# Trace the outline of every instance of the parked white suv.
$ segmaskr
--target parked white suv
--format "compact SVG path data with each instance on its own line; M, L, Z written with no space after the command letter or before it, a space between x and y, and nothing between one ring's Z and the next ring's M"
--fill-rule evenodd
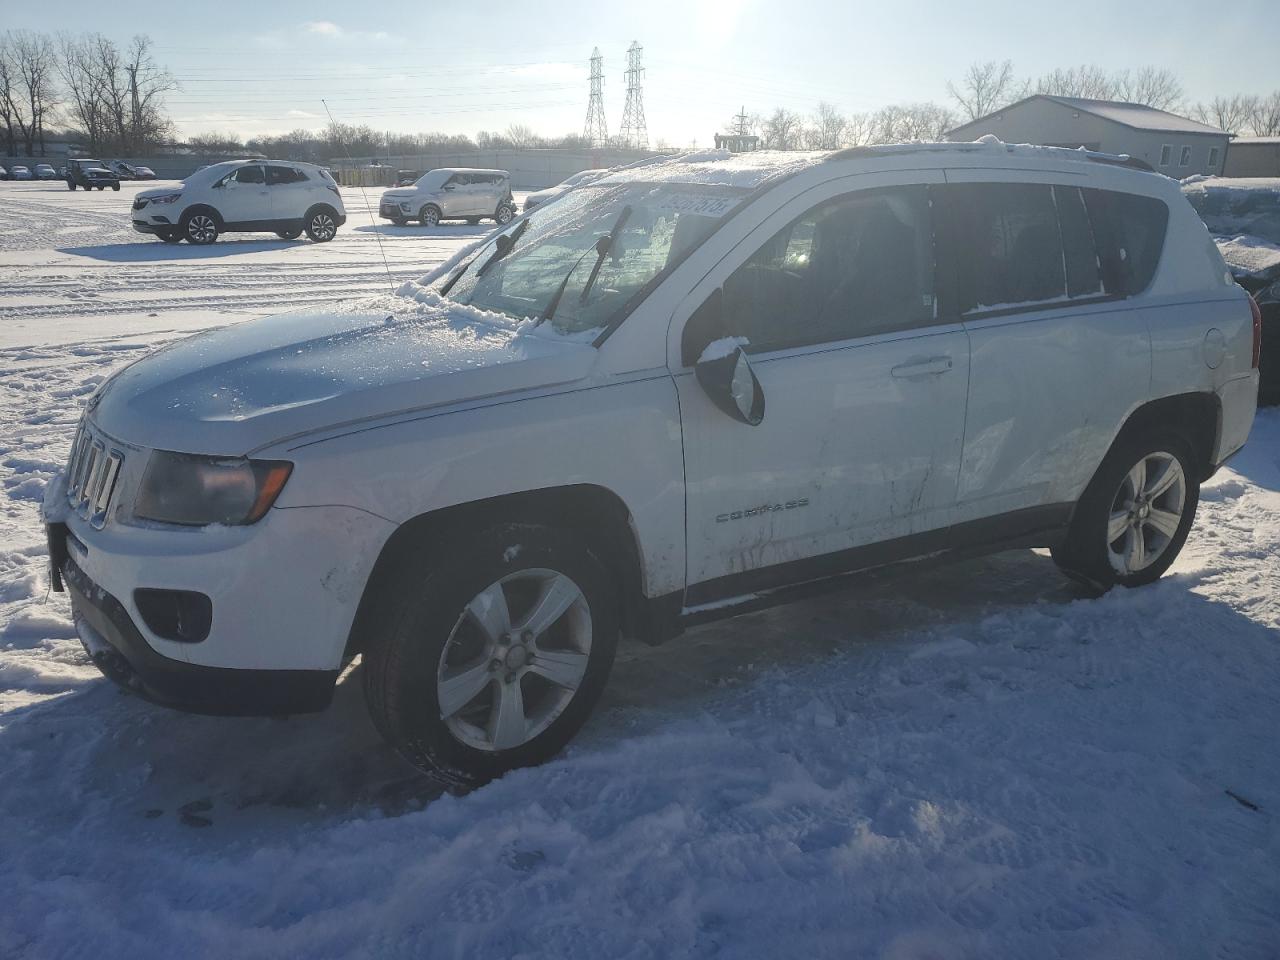
M516 207L511 193L510 178L506 171L462 168L441 168L424 173L412 186L396 188L384 192L379 205L379 216L400 225L416 218L423 226L434 227L443 220L464 220L473 225L486 218L492 219L501 225L510 222L516 215Z
M356 306L290 314L204 333L122 369L90 398L64 475L50 485L44 508L56 576L66 581L80 638L104 673L157 702L213 713L301 712L325 707L342 667L360 653L369 708L382 733L412 761L455 781L476 781L552 756L584 722L607 679L619 634L659 643L693 622L785 598L787 588L893 562L1046 545L1065 572L1098 588L1154 581L1178 555L1195 514L1200 483L1245 442L1256 409L1258 319L1175 182L1100 154L980 143L865 148L827 155L711 153L651 161L616 172L528 215L426 280Z
M174 244L184 239L193 244L212 244L223 232L274 232L283 239L294 240L305 231L314 242L328 242L347 218L338 186L326 169L305 162L253 161L227 161L201 168L176 187L155 188L137 192L132 207L133 228Z

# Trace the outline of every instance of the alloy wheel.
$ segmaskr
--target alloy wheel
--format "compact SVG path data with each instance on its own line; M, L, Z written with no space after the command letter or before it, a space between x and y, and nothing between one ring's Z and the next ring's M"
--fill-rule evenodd
M1180 462L1172 453L1157 451L1146 455L1131 468L1122 480L1113 500L1107 526L1108 555L1113 569L1121 575L1134 575L1155 563L1176 537L1184 515L1187 495L1187 480Z
M454 737L472 748L492 752L516 748L538 737L564 712L582 684L590 657L592 636L591 613L582 589L569 576L554 570L539 568L518 571L491 584L468 602L443 649L437 669L437 699L441 717Z
M311 220L309 233L313 240L324 242L332 239L336 232L336 224L332 216L326 213L318 213Z
M216 223L210 215L196 214L190 218L187 228L187 238L197 244L211 243L217 236L217 228Z

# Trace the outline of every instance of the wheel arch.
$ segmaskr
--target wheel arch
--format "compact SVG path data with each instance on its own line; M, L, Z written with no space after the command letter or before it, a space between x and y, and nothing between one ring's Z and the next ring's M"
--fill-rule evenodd
M225 232L225 221L217 209L209 204L201 203L196 203L184 209L178 219L179 226L184 226L189 217L199 213L204 213L212 215L218 227L219 232Z
M575 484L503 495L459 504L421 514L400 524L387 540L371 570L355 616L345 652L345 660L360 652L387 598L383 592L393 580L391 573L414 553L448 541L482 525L507 522L538 523L565 529L579 536L612 573L619 590L619 609L624 635L645 638L652 630L650 605L645 598L642 556L631 512L616 493L596 484Z
M1198 479L1202 482L1210 477L1216 469L1215 458L1222 427L1221 399L1214 392L1193 392L1164 397L1149 401L1136 408L1129 416L1112 442L1108 452L1124 439L1154 431L1174 429L1187 440L1196 458Z
M319 212L326 211L336 218L338 215L337 210L331 204L322 201L311 204L303 215L302 220L305 224L315 214Z

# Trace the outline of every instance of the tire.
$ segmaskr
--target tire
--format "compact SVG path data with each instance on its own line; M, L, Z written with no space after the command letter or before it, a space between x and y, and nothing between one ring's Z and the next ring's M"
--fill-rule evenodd
M184 216L181 222L181 231L185 239L194 245L206 245L214 243L218 238L220 230L217 220L212 213L203 210L199 210Z
M515 217L516 213L513 207L508 204L504 203L497 208L494 218L499 225L504 225L510 222Z
M481 218L479 217L468 217L465 222L469 225L474 226L480 224Z
M169 230L168 231L160 232L156 234L159 239L168 244L178 244L183 240L183 234L177 231Z
M113 192L114 191L118 192L121 188L119 183L116 183L112 185Z
M303 231L299 229L290 229L286 230L276 231L277 236L284 240L292 241L298 238Z
M1122 437L1109 452L1077 504L1065 542L1052 550L1053 560L1070 577L1103 592L1115 585L1134 587L1152 583L1168 570L1184 545L1195 516L1199 494L1199 468L1187 442L1176 433L1164 432L1145 436ZM1143 496L1134 498L1135 480L1139 481ZM1165 471L1177 466L1173 476Z
M425 204L419 212L419 220L422 226L427 227L434 227L439 224L441 217L441 212L438 207L432 204Z
M577 539L562 530L540 525L507 523L455 539L440 549L428 545L408 558L379 588L376 619L369 629L363 659L364 686L370 713L381 734L412 764L458 787L480 784L516 768L543 763L562 749L584 724L604 688L613 662L619 629L617 591L603 564ZM538 597L563 597L534 633L514 636L510 621L532 620ZM454 687L451 714L440 704L450 678ZM508 616L494 615L493 597L500 597ZM491 626L486 629L473 610L488 610ZM561 674L563 685L543 678L546 669ZM519 703L519 714L504 711L511 703Z
M76 190L76 185L74 181L67 180L68 189L73 192Z
M320 208L309 213L305 223L305 230L308 236L313 242L320 243L327 242L333 239L337 231L337 220L336 215L330 208Z
M406 225L407 220L403 218L393 218L392 223L398 227L402 227Z
M97 186L96 190L102 191L106 188L103 186Z

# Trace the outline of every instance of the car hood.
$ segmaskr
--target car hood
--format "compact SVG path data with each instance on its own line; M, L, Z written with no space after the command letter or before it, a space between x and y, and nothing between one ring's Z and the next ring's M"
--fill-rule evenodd
M182 340L125 368L105 383L89 407L99 428L121 441L143 447L236 457L291 437L384 416L581 380L591 373L597 352L589 341L560 338L549 329L454 304L412 283L397 294L321 312L296 312L230 326Z
M411 199L421 194L430 193L434 191L421 191L415 188L409 187L385 191L383 194L383 199L395 201Z
M180 183L174 187L152 188L138 191L135 195L135 199L152 199L156 197L171 195L177 192L181 192L185 185L184 183Z

